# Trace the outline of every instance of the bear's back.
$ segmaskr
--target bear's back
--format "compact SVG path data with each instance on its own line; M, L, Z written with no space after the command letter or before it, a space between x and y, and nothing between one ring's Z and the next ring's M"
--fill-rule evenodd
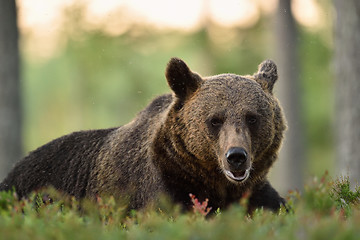
M114 195L126 193L131 193L131 207L138 208L144 203L144 199L152 199L163 188L162 181L157 169L154 165L152 160L154 156L152 150L152 141L156 136L158 130L167 116L169 107L172 104L173 98L171 94L166 94L156 98L129 123L118 128L109 135L97 158L95 168L91 172L88 196L94 196L100 194L110 194Z

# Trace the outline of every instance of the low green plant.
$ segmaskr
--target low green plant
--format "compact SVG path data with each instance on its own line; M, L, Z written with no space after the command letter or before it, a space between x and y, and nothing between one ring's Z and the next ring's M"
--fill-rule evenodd
M306 185L304 192L291 191L287 197L289 207L293 210L287 212L284 207L277 214L263 209L258 209L250 216L247 212L246 207L247 201L246 196L237 203L226 209L217 209L211 215L207 201L199 202L194 195L188 200L193 202L193 211L183 211L177 206L169 203L167 199L161 200L159 204L148 209L136 211L129 211L121 201L112 197L97 198L96 200L79 200L62 194L52 189L47 189L33 194L27 199L19 200L13 192L0 192L0 225L1 239L243 239L320 239L360 239L360 233L359 188L352 190L348 178L333 180L326 174L320 178L315 178Z
M354 209L359 207L360 197L360 187L358 186L353 189L355 190L352 190L350 184L349 177L344 177L342 178L337 180L334 184L331 192L330 195L334 200L337 206L337 209L339 209L343 210L346 217L350 216L352 214L353 210Z

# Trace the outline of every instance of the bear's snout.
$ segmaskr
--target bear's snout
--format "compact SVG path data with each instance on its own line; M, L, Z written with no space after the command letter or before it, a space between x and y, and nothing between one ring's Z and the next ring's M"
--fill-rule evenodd
M225 168L223 170L227 178L232 181L239 182L244 182L250 175L251 163L249 155L245 149L246 148L238 147L231 147L225 154L225 158L226 164L222 166Z
M248 158L248 155L245 149L240 147L231 147L226 153L226 159L232 169L237 170L239 170L243 168L244 162L245 164Z

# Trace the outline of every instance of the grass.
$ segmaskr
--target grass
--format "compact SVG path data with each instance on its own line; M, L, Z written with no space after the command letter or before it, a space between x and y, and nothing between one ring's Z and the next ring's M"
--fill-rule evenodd
M33 193L28 200L17 200L16 195L10 192L0 192L0 225L1 239L246 239L360 239L360 213L359 209L360 189L351 190L348 178L333 180L327 175L319 179L315 178L305 188L304 193L290 192L288 196L288 203L292 209L288 214L283 208L279 213L272 213L261 209L257 210L250 217L246 212L246 199L242 199L236 204L225 210L218 210L211 216L206 216L208 211L206 202L202 203L198 202L195 196L191 196L194 206L193 211L185 213L180 211L179 207L170 204L165 200L160 203L158 207L136 212L135 211L127 212L126 207L112 198L98 198L96 202L84 200L80 202L73 198L64 196L51 189L45 190L54 198L52 203L40 193Z

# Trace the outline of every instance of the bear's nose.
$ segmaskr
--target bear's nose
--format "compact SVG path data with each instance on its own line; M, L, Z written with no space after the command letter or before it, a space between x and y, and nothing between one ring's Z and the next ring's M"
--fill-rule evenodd
M238 169L242 166L241 165L245 163L247 159L247 153L245 149L243 148L237 147L233 147L229 149L226 154L226 158L228 162L233 168Z

